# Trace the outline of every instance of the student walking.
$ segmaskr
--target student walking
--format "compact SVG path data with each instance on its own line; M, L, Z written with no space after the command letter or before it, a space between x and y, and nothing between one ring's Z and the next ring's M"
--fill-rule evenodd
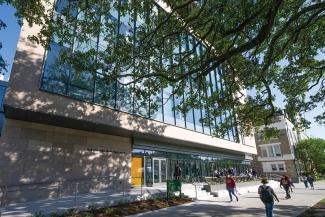
M303 183L304 181L305 188L306 188L310 187L308 185L308 181L306 176L303 176L302 179Z
M314 184L313 186L314 179L310 176L312 175L308 175L308 176L307 180L310 185L311 189L314 189Z
M234 195L235 196L237 201L238 201L238 197L235 193L234 191L236 187L236 184L234 179L231 174L232 174L232 172L230 169L227 174L226 181L226 189L227 189L229 193L230 201L228 202L232 202L232 195Z
M291 198L291 196L289 190L290 186L291 186L295 187L289 177L285 174L284 174L280 181L280 188L282 188L283 187L286 193L286 197L284 198L289 199Z
M262 202L264 203L267 217L273 217L274 197L279 203L277 196L274 191L270 186L267 186L268 181L264 178L260 182L264 185L259 186L258 191L258 193Z
M174 179L176 180L180 180L182 175L182 171L179 165L180 164L176 164L174 171Z

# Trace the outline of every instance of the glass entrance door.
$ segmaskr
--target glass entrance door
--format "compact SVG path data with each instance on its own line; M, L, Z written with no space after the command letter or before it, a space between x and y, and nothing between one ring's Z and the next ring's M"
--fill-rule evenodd
M162 185L166 184L167 173L166 172L166 159L160 159L154 158L153 161L153 173L154 175L153 180L153 184L156 185Z

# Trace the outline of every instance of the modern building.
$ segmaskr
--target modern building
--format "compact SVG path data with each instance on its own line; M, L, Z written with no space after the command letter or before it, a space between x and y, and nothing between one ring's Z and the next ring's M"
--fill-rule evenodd
M295 150L295 144L300 140L306 139L308 138L305 132L299 129L297 126L300 117L289 118L287 114L283 109L276 118L274 122L270 127L274 127L280 131L280 138L272 139L268 141L262 138L260 134L255 134L255 137L257 149L257 155L253 155L252 167L260 174L275 174L279 175L288 174L293 180L293 181L297 182L301 170L299 163L296 159Z
M70 68L54 71L50 70L60 50L65 48L55 41L51 42L51 50L47 51L40 45L31 42L26 38L40 30L36 27L30 28L26 23L21 30L11 74L4 101L5 120L0 143L0 157L1 161L0 186L7 186L104 177L120 183L131 185L165 185L167 179L172 179L174 166L178 163L182 169L183 182L191 182L198 176L210 176L215 169L235 167L238 172L246 170L250 164L252 154L256 154L256 147L254 138L238 134L237 128L228 131L224 138L217 138L212 136L211 129L199 122L204 110L190 109L190 115L185 119L171 109L177 99L171 98L170 104L161 102L161 106L153 115L145 109L151 108L138 108L134 98L121 86L107 87L96 84L92 76L100 76L100 72L96 75L85 73L78 77ZM211 72L209 76L216 92L217 85L227 85L220 82L221 77L225 70L220 69ZM119 11L111 11L109 17L115 21L120 22L125 34L130 27L120 19ZM161 100L169 98L168 89L161 90ZM101 94L111 92L113 97L104 101ZM94 46L101 46L99 39ZM185 43L191 43L190 39Z

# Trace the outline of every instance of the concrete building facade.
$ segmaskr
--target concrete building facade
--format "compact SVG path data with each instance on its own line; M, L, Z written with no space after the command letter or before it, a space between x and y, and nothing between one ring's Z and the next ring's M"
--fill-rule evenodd
M243 171L249 167L252 154L256 154L256 147L254 137L240 136L240 142L236 142L237 133L236 129L231 130L224 139L212 137L210 129L198 122L190 120L183 120L175 115L167 117L166 111L150 117L142 116L133 111L126 110L121 107L109 106L92 98L87 98L89 90L72 82L73 72L66 72L71 79L64 81L59 81L50 76L48 69L53 57L57 56L57 49L62 49L53 41L51 51L47 51L40 45L30 42L27 37L40 31L37 27L30 28L26 23L21 30L14 61L4 101L5 118L3 131L0 141L0 186L43 185L54 182L106 178L106 187L118 184L123 186L138 185L165 185L167 179L172 179L175 164L180 164L183 171L182 177L185 182L191 182L196 178L210 175L216 169L236 167L238 172ZM198 120L200 113L193 110L193 120ZM88 96L94 96L97 92L93 88ZM220 74L222 70L210 72L213 75ZM181 120L183 124L178 124Z

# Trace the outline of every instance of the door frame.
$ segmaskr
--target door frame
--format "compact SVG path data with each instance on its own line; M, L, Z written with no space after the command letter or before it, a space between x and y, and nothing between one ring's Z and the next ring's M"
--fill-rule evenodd
M168 172L167 174L167 159L165 158L153 158L152 161L152 166L153 180L152 178L153 182L153 186L160 186L166 184L167 176ZM155 180L155 161L157 160L159 161L159 165L158 172L159 182L156 183ZM163 180L162 175L162 163L160 162L165 161L165 178L164 180L166 181L161 181Z

